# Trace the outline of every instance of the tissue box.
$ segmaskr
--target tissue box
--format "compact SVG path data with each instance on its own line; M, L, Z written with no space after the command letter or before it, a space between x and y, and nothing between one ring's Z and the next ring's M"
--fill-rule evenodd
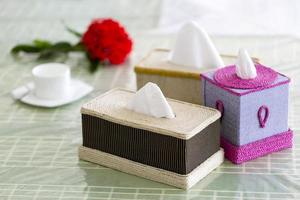
M291 147L292 145L292 132L288 127L288 104L289 86L290 78L276 72L277 76L274 82L263 87L242 89L229 87L223 85L216 81L214 76L216 72L213 71L202 74L202 83L203 103L207 106L219 109L222 112L221 123L222 147L224 148L226 157L235 163L241 163L258 157L268 153Z
M82 124L83 144L79 149L79 157L82 159L132 174L185 189L188 189L208 174L223 162L223 152L220 148L220 112L214 109L170 99L168 101L173 110L176 115L174 119L161 118L157 118L142 114L126 109L127 102L133 97L134 93L123 89L114 89L96 98L83 106L81 110L82 116Z
M201 87L200 72L206 72L210 69L200 69L189 67L177 65L168 62L169 50L163 49L155 49L148 54L142 61L135 66L135 70L137 82L137 87L138 89L144 86L146 83L151 82L156 83L167 97L184 101L196 104L203 104L202 99L201 93L202 91ZM225 63L230 63L234 61L235 56L221 56ZM256 61L258 59L252 58Z

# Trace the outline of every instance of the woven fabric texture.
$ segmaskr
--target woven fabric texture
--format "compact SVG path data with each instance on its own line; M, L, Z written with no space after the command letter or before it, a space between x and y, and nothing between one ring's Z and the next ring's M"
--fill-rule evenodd
M226 87L242 89L253 89L263 87L270 85L276 80L278 73L276 72L272 69L259 64L255 64L257 75L254 79L242 79L237 76L236 71L236 66L234 65L228 66L217 70L214 75L214 80L218 83L225 86Z
M285 84L290 83L290 79L284 75L279 73L276 79L273 83L273 84L263 87L258 88L246 89L241 89L226 87L224 85L220 84L214 80L214 72L216 71L209 71L211 72L202 73L201 75L201 79L204 79L221 88L234 95L239 96L247 95L251 93L253 93L267 89L279 86Z
M293 144L293 133L290 129L289 131L277 134L263 139L255 142L240 146L236 146L234 145L229 141L224 138L221 138L221 145L223 149L224 147L225 153L225 157L234 163L239 164L265 155L274 152L282 150L282 149L291 148Z
M190 188L206 176L216 168L223 163L224 159L224 153L223 149L221 149L210 157L191 172L186 175L182 175L146 165L129 160L110 154L89 148L81 146L79 148L79 155L80 159L92 162L124 172L142 177L159 182L174 186L179 188L186 189Z
M198 79L193 79L185 77L167 76L163 76L159 74L137 73L136 82L137 80L137 87L138 89L144 86L146 83L151 82L156 83L160 88L165 96L171 98L191 103L198 104L202 105L201 90L201 81ZM180 86L181 87L176 87L176 86ZM200 79L200 75L198 75L199 77Z
M192 66L183 66L174 64L168 61L168 59L170 51L166 49L155 49L151 51L150 51L148 55L144 58L135 66L135 70L137 74L141 73L148 74L154 74L162 76L173 76L185 78L190 78L199 80L200 78L200 73L208 70L202 69L198 69Z

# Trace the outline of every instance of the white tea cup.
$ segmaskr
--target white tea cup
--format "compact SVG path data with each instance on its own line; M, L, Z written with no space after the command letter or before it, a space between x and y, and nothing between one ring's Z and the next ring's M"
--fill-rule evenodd
M39 98L44 99L55 100L62 99L68 97L69 93L70 85L70 78L71 80L70 70L69 66L61 63L45 63L47 64L42 64L37 66L32 69L32 73L34 81L34 94Z

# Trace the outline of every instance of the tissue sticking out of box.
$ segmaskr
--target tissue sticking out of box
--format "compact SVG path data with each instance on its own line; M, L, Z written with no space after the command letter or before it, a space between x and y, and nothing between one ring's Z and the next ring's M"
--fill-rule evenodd
M185 24L181 28L178 33L176 42L174 47L170 53L169 58L170 62L178 65L189 66L197 68L214 68L223 67L224 65L223 61L220 56L218 52L205 30L199 26L196 22L191 21Z
M148 82L148 83L139 90L138 90L134 96L129 102L127 105L127 108L136 112L141 113L159 118L165 117L166 118L174 118L175 116L171 107L168 103L160 88L155 84L151 82Z
M239 51L239 52L236 64L236 73L239 78L244 79L254 79L257 75L256 68L253 61L252 60L248 53L245 49L241 48Z

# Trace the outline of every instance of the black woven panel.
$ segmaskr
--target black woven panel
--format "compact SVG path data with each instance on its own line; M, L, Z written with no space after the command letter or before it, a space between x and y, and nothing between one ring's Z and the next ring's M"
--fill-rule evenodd
M169 136L158 134L153 132L118 124L92 116L84 114L82 116L83 142L83 146L95 149L134 161L158 168L164 169L170 171L181 174L187 174L213 154L219 150L219 122L215 122L189 140L184 140Z

